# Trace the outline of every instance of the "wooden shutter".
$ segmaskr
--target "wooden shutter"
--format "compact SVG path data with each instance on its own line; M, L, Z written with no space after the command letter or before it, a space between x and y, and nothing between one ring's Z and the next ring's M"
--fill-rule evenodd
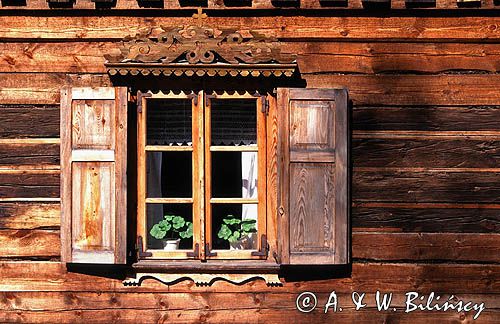
M349 183L349 131L348 96L346 89L283 89L278 89L279 151L279 192L278 229L280 257L283 264L345 264L349 262L349 212L350 206Z
M61 91L61 214L62 262L81 263L126 264L126 178L127 136L127 88L66 88Z

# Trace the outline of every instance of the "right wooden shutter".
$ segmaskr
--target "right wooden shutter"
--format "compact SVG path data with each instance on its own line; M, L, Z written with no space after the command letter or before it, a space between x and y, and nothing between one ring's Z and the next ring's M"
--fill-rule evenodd
M350 206L349 181L349 127L348 94L346 89L298 89L278 88L279 157L279 190L278 231L280 258L282 264L345 264L350 262L349 214Z

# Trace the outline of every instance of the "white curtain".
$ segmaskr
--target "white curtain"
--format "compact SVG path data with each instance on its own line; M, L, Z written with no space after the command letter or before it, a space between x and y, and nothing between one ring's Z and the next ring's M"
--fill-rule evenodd
M257 173L258 167L257 152L242 152L242 198L257 198ZM243 204L242 209L242 220L252 219L257 221L258 209L258 204ZM256 248L255 240L257 235L252 235L248 243L251 248Z

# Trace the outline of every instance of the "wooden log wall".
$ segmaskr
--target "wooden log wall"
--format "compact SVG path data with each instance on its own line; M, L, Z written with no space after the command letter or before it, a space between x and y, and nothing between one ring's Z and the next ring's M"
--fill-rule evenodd
M239 286L219 281L210 287L197 287L187 281L168 287L153 281L145 281L142 287L124 287L114 273L96 276L91 273L65 272L60 264L59 149L59 90L63 85L84 86L111 85L104 67L103 54L118 45L119 40L143 27L172 26L191 23L190 11L152 17L132 11L102 14L76 11L69 15L59 11L41 14L35 11L0 16L0 322L60 323L165 322L281 323L285 319L295 322L358 322L362 323L473 322L471 312L403 312L405 292L435 293L487 304L477 323L498 323L500 311L500 18L490 14L457 16L448 14L404 16L309 14L299 11L281 16L220 13L207 19L206 24L222 27L252 29L280 38L286 51L298 53L299 68L309 87L348 86L353 103L353 258L352 275L346 278L288 282L283 287L271 288L258 281ZM303 291L316 291L320 304L324 304L332 290L336 290L345 311L324 313L322 309L304 315L295 310L295 298ZM393 304L399 311L377 312L372 297L377 290L395 293ZM365 309L355 311L350 300L351 291L366 292L371 299ZM45 0L32 2L45 7Z

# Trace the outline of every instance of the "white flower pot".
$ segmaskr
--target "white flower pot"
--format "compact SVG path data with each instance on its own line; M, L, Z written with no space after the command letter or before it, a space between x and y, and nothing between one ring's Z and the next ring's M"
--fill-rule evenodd
M179 247L180 239L168 239L161 241L163 242L164 250L167 251L174 251L179 249Z

